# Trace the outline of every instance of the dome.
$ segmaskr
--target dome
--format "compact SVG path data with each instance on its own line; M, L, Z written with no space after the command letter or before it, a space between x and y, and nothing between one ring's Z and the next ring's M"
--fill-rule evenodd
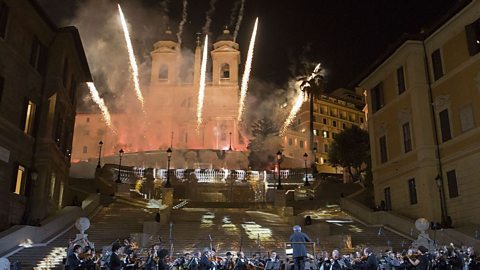
M231 35L229 30L227 26L226 25L223 31L222 35L220 35L217 39L217 41L233 41L233 36Z
M160 40L165 41L170 41L177 42L177 39L176 34L175 36L169 27L165 30L165 32L160 36Z

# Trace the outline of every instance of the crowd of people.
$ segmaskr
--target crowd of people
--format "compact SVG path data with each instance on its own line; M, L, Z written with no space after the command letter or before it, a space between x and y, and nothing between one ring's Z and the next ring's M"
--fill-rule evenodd
M186 253L174 258L167 249L162 249L159 243L147 249L138 248L130 239L125 239L122 244L118 241L113 244L109 250L103 250L96 253L89 245L83 246L76 244L71 244L68 249L65 264L66 269L73 270L81 269L92 270L100 269L117 270L134 270L138 269L153 270L480 270L480 257L476 255L473 247L466 247L456 248L453 244L433 250L429 250L423 246L398 252L389 250L376 254L368 247L354 253L342 255L338 249L331 252L322 251L314 256L308 254L305 244L312 241L307 235L301 232L301 226L295 226L289 240L292 248L292 253L281 259L275 250L263 255L253 253L249 258L241 250L235 254L226 251L225 256L219 256L212 247L193 253Z

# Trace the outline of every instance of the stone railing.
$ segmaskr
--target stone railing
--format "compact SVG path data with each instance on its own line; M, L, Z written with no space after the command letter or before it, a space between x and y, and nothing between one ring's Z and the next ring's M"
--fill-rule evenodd
M78 218L91 215L100 206L100 195L96 194L90 194L82 203L82 207L69 206L65 207L57 214L41 222L41 226L16 225L0 233L0 257L7 257L14 253L15 253L24 248L25 244L35 246L39 246L46 245L51 238L58 236L73 225Z

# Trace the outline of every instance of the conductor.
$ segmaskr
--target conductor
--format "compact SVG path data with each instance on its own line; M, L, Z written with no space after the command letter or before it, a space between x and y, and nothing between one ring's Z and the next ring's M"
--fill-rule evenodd
M293 227L293 233L290 237L290 242L292 242L293 253L292 255L294 259L294 270L305 270L305 259L307 256L306 248L305 246L305 242L311 242L311 240L306 234L301 232L301 228L298 224Z

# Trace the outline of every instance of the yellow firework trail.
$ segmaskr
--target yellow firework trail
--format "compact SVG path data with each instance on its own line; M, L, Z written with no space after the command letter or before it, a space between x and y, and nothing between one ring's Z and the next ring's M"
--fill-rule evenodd
M242 79L241 89L239 105L237 121L241 122L243 115L245 107L245 102L246 96L248 89L248 84L250 77L251 68L253 57L254 48L258 22L258 18L257 16L255 23L250 42L248 51L247 58L245 65L245 68Z
M107 107L104 102L103 98L100 97L98 92L93 82L87 82L87 85L89 89L92 99L99 107L102 113L103 117L104 120L107 125L115 134L117 133L115 129L112 124L111 117L111 116Z
M134 83L134 86L137 98L140 102L142 107L142 111L144 108L144 99L140 88L139 79L138 67L136 61L133 48L131 41L130 36L128 29L126 20L123 13L120 5L118 3L118 7L121 23L123 30L126 43L129 56L130 66L132 73L132 79Z
M197 110L197 131L198 131L203 120L202 118L203 108L204 99L205 95L206 77L207 60L208 54L208 35L206 35L204 45L202 58L201 67L200 81L198 97Z
M291 124L295 118L302 105L305 100L306 95L305 92L301 91L298 91L296 96L295 101L289 115L288 116L286 120L280 130L280 136L284 136L283 135L286 130Z

